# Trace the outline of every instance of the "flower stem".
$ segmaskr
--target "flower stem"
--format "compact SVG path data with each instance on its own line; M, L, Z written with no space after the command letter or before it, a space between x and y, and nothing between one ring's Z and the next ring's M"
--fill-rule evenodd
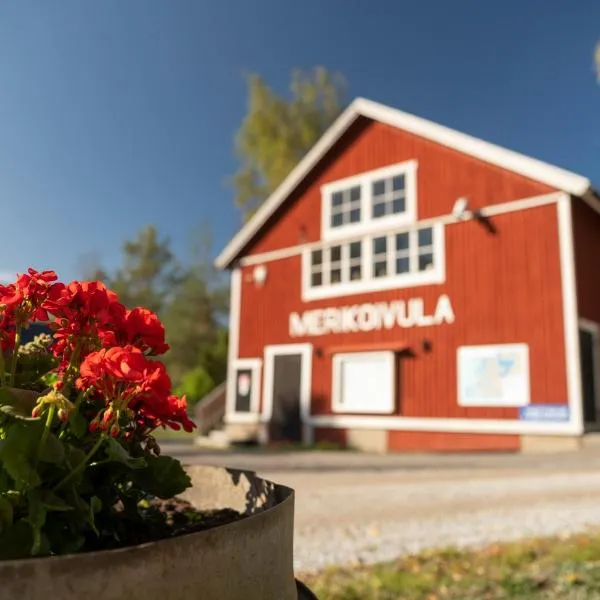
M15 342L12 357L11 363L10 380L10 384L14 385L15 381L15 377L18 357L18 351L21 344L21 328L17 328L15 335Z
M69 362L69 364L66 370L65 375L63 389L63 395L68 398L69 398L70 391L73 383L74 377L70 376L77 374L73 372L76 371L76 364L79 358L83 344L83 338L79 337L77 341Z
M57 484L53 487L52 491L56 491L69 483L83 471L86 467L89 461L97 451L105 440L106 436L103 432L100 436L94 445L86 455L84 459L78 464L76 468L67 475Z
M50 431L53 421L56 410L56 407L53 403L48 409L46 421L44 429L42 433L40 444L38 448L37 460L39 461L44 450Z

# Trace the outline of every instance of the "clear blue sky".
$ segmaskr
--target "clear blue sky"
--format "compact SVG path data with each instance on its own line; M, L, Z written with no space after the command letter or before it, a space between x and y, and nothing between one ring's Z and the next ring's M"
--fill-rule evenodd
M362 95L573 170L600 182L600 86L596 85L592 58L594 43L600 36L600 1L517 0L492 1L398 0L208 1L198 0L3 0L0 4L0 181L2 242L0 270L21 270L29 265L56 268L63 279L77 276L82 255L96 255L110 268L119 262L121 243L152 222L173 239L176 251L184 254L193 226L203 220L212 222L217 252L241 224L225 179L237 168L231 142L245 110L244 71L258 72L279 89L286 89L291 68L321 64L346 74L351 97Z

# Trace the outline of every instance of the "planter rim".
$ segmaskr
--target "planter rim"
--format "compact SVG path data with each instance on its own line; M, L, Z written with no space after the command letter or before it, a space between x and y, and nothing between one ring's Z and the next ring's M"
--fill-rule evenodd
M196 464L187 466L193 468L198 467L205 470L224 471L230 474L243 474L272 485L275 492L280 494L281 500L274 505L245 516L241 521L233 521L202 530L134 545L105 550L100 550L59 555L16 559L0 560L0 573L3 567L15 567L25 565L35 566L36 564L45 563L49 561L60 562L74 561L81 557L117 556L126 553L132 554L161 545L178 542L177 540L183 539L208 537L213 532L229 528L241 522L253 521L260 517L263 513L271 511L282 505L287 505L294 502L295 493L293 489L258 476L255 471L225 467L217 467Z

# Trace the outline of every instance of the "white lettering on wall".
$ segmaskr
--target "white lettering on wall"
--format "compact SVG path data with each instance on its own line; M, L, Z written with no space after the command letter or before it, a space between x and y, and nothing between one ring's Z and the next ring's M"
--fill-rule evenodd
M397 300L389 302L370 303L334 308L317 309L306 311L300 314L294 312L289 315L289 332L291 337L301 337L318 336L334 333L342 333L391 329L397 326L402 328L431 326L454 322L455 317L451 302L447 295L441 295L438 299L434 314L426 314L423 298L413 298L407 301Z

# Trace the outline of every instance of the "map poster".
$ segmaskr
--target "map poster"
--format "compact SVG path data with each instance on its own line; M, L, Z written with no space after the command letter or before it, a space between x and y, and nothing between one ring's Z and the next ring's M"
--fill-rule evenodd
M466 346L458 348L457 364L458 372L458 403L462 406L497 407L521 407L530 404L529 365L528 345L524 344L500 344L502 345Z

